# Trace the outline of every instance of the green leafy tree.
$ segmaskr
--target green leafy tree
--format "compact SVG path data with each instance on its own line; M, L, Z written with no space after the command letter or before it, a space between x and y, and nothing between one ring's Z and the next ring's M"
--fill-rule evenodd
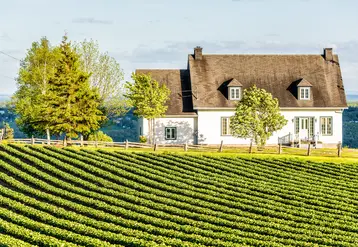
M98 108L100 104L100 96L96 89L91 88L89 82L90 75L79 68L79 56L71 46L70 42L67 41L67 36L64 36L60 48L60 57L54 75L50 80L47 87L48 92L45 98L47 106L42 112L42 115L49 119L51 131L56 134L65 133L67 138L77 138L79 134L87 134L98 129L101 123L105 118L102 113Z
M56 64L60 54L58 48L52 47L49 41L44 37L38 42L33 42L32 47L28 50L25 58L21 63L17 80L18 89L12 98L11 107L18 116L16 122L20 129L29 136L37 134L41 134L47 133L47 139L50 135L49 130L49 122L46 116L41 115L42 110L48 106L44 99L48 92L48 85L49 81L54 75L56 68Z
M249 138L257 144L260 148L264 148L265 145L270 136L272 136L273 132L280 130L287 124L287 120L279 113L279 104L278 99L272 97L272 95L263 89L259 89L255 85L250 88L245 90L241 101L237 105L235 115L230 120L230 126L232 134L237 137L244 138Z
M89 81L92 88L96 88L100 94L101 102L101 107L109 118L125 114L128 110L124 96L124 75L119 63L114 58L109 56L108 53L101 53L100 51L98 42L91 39L75 44L74 47L76 51L80 56L79 60L81 69L86 72L91 74Z
M168 107L165 104L169 98L170 91L165 84L160 85L159 82L153 79L150 74L137 74L133 73L132 76L134 83L128 82L125 85L125 87L128 91L126 95L128 101L128 105L132 106L135 108L133 112L136 116L142 117L148 119L149 140L149 144L153 142L154 130L154 119L159 117L163 117Z

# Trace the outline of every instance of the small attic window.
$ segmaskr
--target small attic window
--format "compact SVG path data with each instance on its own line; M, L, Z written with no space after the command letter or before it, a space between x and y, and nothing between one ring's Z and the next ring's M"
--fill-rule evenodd
M232 100L241 100L241 87L229 87L229 99Z
M301 100L310 100L312 96L311 93L312 84L308 81L306 79L302 78L301 80L300 78L298 85L297 83L298 91L298 99Z
M302 100L310 100L310 93L311 95L310 90L312 88L308 87L300 87L299 94L299 99Z
M241 100L242 96L242 85L239 81L234 78L232 78L228 83L227 85L228 89L228 99L231 100Z

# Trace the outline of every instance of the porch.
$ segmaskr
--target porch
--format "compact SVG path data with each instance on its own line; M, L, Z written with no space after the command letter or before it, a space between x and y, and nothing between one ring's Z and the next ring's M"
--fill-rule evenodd
M307 148L308 144L311 144L313 148L322 148L322 143L319 139L319 135L312 135L308 137L308 136L303 137L298 134L294 134L290 133L286 135L278 138L278 144L280 144L284 146L288 146L302 148Z
M314 132L318 128L317 117L312 117L301 116L299 117L293 117L293 132L290 132L286 135L278 138L278 144L294 147L298 147L305 148L310 144L311 144L313 148L318 148L322 147L322 143L320 140L320 136L319 132Z

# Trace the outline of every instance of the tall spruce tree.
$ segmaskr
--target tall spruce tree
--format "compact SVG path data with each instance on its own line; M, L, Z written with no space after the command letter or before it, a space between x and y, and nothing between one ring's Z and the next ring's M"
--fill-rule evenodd
M79 134L86 134L99 129L101 120L102 122L105 118L99 108L100 102L100 97L98 92L90 87L89 80L90 74L79 69L79 56L73 49L70 42L67 41L67 36L64 36L60 47L61 55L54 75L48 83L48 93L46 97L48 106L43 113L49 120L52 133L59 134L64 133L67 138L77 138Z

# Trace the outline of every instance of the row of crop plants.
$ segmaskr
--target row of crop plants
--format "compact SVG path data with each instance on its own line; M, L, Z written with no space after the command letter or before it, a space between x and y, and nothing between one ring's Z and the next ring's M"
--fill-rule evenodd
M119 153L61 150L53 148L4 146L1 154L12 166L3 165L11 174L27 183L21 183L2 174L4 181L18 190L42 199L36 204L32 201L31 207L46 212L41 219L44 223L73 231L91 239L126 245L133 242L139 245L164 243L175 246L183 246L187 244L226 246L245 244L256 246L312 246L316 244L332 246L353 246L357 238L357 221L354 215L354 206L342 204L337 207L329 207L329 203L339 202L339 197L321 195L325 200L322 204L311 201L309 197L304 197L311 191L293 184L293 195L287 182L289 174L282 177L266 167L271 163L278 166L277 161L268 162L247 160L237 160L207 157L191 157L185 156ZM64 218L66 214L53 214L61 211L54 208L47 210L42 201L48 201L52 207L71 209L72 218L56 222L56 218ZM21 195L12 199L8 190L7 198L21 202L28 206L28 202L21 201ZM277 184L286 182L284 190L277 190ZM257 181L264 183L263 190L256 189ZM97 222L101 222L98 232L93 228ZM72 228L65 222L80 224ZM304 183L304 177L299 177L298 182ZM319 189L311 193L320 193ZM21 212L19 208L12 211ZM129 228L136 230L126 232ZM346 194L351 198L350 191ZM302 203L302 197L307 200ZM286 194L289 198L281 197ZM114 236L112 229L117 232ZM28 211L23 209L22 214Z

